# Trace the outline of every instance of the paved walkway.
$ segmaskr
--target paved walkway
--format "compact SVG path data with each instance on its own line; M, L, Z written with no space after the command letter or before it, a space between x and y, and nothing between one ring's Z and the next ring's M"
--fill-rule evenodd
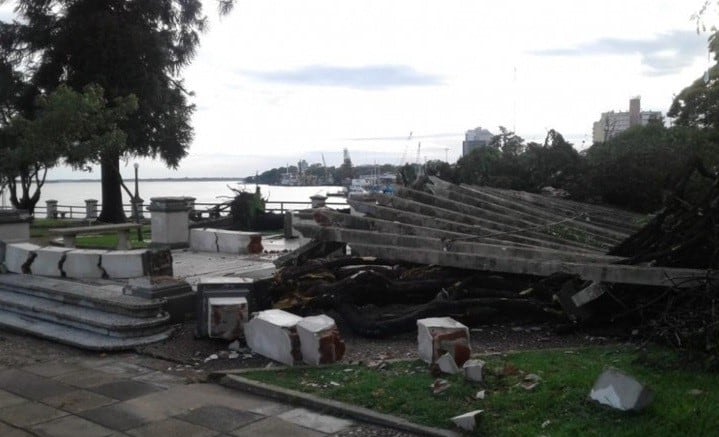
M214 384L197 383L188 385L185 379L161 369L169 363L163 361L131 354L95 358L79 357L16 368L0 368L0 437L27 436L66 436L70 437L131 436L170 436L174 437L199 436L326 436L349 430L358 424L352 421L324 415L246 394Z

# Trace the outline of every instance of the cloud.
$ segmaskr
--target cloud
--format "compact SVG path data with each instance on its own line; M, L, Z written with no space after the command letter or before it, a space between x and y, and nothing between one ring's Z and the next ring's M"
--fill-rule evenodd
M340 87L367 90L374 90L410 86L429 86L442 84L441 78L433 75L421 73L408 66L398 65L376 65L360 67L345 67L314 65L291 70L256 72L242 72L246 75L263 81L312 86Z
M668 33L659 34L650 39L630 39L604 38L578 45L572 48L558 48L532 51L531 54L542 56L578 56L611 55L623 56L640 54L642 63L647 69L646 74L653 76L673 74L692 64L697 57L705 56L707 48L707 38L692 31L673 31Z
M418 135L413 133L410 138L410 135L402 136L388 136L368 137L364 137L344 138L341 140L356 141L373 141L390 140L394 141L415 139L432 138L446 138L451 137L451 138L464 135L464 132L447 132L445 133L435 133Z

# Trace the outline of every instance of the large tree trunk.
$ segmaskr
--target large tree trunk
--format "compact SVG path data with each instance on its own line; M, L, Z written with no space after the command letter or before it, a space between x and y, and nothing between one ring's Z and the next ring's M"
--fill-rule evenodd
M121 178L119 172L119 154L112 152L105 152L102 158L101 165L102 191L102 210L97 220L107 223L122 223L126 221L122 203Z

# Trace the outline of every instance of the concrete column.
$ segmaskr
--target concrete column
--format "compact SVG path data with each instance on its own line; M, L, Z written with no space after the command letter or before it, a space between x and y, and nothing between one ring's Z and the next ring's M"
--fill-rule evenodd
M322 195L315 195L310 197L311 201L311 204L312 208L320 208L325 207L325 204L327 197Z
M49 218L53 218L51 219L57 218L58 214L57 213L57 209L58 201L56 200L46 200L46 217Z
M98 200L94 199L86 199L85 201L86 213L86 217L84 217L88 220L92 220L97 219L98 215Z
M151 203L148 209L151 214L151 247L174 248L184 248L189 246L189 221L187 201L185 197L156 197L151 199Z
M26 242L30 240L30 234L29 230L30 226L30 216L24 211L19 211L14 209L8 210L0 209L0 241L7 243Z

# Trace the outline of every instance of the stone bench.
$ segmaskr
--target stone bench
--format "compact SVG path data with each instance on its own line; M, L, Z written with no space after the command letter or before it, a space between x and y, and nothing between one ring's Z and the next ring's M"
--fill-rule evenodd
M142 225L137 223L123 223L119 224L111 224L91 226L59 228L52 228L47 231L51 234L63 236L63 245L74 249L77 234L97 234L115 231L118 236L118 244L117 249L122 250L130 249L129 236L130 230L142 228Z

